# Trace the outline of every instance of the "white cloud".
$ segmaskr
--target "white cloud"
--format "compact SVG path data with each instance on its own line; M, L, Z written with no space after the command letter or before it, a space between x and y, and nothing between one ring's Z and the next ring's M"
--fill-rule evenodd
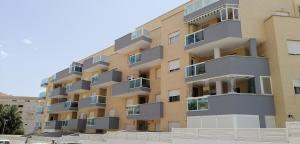
M24 38L22 42L28 45L32 44L32 41L26 38L25 39Z
M3 50L0 50L0 59L4 59L4 58L8 57L8 53Z
M0 43L0 48L3 47L2 43L1 45Z

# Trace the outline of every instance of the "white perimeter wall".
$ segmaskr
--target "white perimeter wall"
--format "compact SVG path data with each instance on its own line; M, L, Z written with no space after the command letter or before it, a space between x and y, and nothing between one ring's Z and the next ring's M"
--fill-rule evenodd
M187 117L187 127L190 128L260 128L259 116L257 115L215 115L211 116L195 116ZM269 121L273 120L270 117Z

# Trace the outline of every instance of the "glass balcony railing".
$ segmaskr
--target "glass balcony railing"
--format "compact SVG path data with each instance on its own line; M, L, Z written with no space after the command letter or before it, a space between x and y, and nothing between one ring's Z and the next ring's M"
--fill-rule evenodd
M142 28L138 29L135 31L131 33L131 39L133 40L143 36L150 38L150 32Z
M129 81L130 85L130 88L150 88L150 80L145 78L136 78L138 79L134 79Z
M196 63L198 64L191 65L186 67L186 77L190 77L200 75L206 73L205 63Z
M41 81L41 86L45 86L48 85L49 78L46 78Z
M127 106L127 115L139 115L140 113L140 106L138 105L133 105L131 106Z
M52 112L53 111L53 107L51 105L47 106L47 108L48 112Z
M78 107L78 102L72 101L67 101L65 102L64 103L64 108L67 108Z
M204 40L204 30L202 29L200 30L190 34L186 35L185 40L185 46L188 46L194 44L203 40Z
M91 84L94 84L98 82L100 77L101 76L98 75L94 76L90 78Z
M78 74L82 73L82 64L78 63L72 63L74 64L70 65L69 69L69 73L80 73Z
M66 121L62 121L62 126L64 127L68 126L68 120L64 120Z
M199 97L195 98L191 98L187 100L188 110L189 111L195 111L208 110L208 97Z
M130 64L134 64L140 62L141 60L141 55L139 52L138 54L130 55L128 59Z
M90 126L95 126L95 118L90 118L88 119L87 120L87 124L85 125Z
M44 109L42 106L38 106L37 108L36 106L36 112L39 113L43 113Z
M89 104L106 104L106 97L102 96L93 96L89 97Z
M220 0L194 0L194 1L190 3L185 6L184 15L185 16L190 14L209 5L214 3Z
M39 98L45 98L47 94L45 91L39 93Z
M107 56L101 55L97 55L99 56L94 56L93 59L93 64L99 62L100 61L105 62L109 62L109 57Z

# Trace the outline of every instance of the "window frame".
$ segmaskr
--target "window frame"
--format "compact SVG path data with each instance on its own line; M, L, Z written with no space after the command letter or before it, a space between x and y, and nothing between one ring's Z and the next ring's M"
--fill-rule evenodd
M296 88L299 88L300 89L300 85L298 86L296 86L296 81L299 81L300 84L300 79L295 79L297 80L293 80L293 87L294 95L299 96L300 96L300 91L299 89L299 93L296 93Z
M178 31L171 33L168 35L168 43L169 45L173 45L179 42L180 38L180 32ZM175 41L172 41L173 40Z
M260 82L261 94L266 95L273 95L273 89L271 76L260 76ZM263 78L269 78L270 82L271 94L266 94L264 90L263 83Z
M299 47L300 45L300 40L287 40L287 47L288 55L295 56L296 56L300 55L300 47L299 48L299 53L295 54L296 53L291 53L289 47L290 49L289 45L289 42L298 42L299 43Z
M179 97L181 97L181 93L180 89L173 89L173 90L169 90L168 93L168 101L169 103L180 102L181 98ZM179 95L170 95L170 92L172 91L178 91L179 93ZM175 100L171 101L172 98L175 98Z
M168 61L168 71L169 73L173 73L179 71L180 71L181 67L180 69L180 59L176 59ZM170 63L175 61L178 61L179 65L179 67L174 69L170 69Z

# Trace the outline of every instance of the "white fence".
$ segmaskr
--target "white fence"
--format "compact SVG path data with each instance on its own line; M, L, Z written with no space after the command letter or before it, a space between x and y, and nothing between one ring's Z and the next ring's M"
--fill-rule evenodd
M248 141L252 141L273 142L287 142L288 140L287 133L287 129L283 128L283 129L278 128L270 129L262 129L258 128L248 129L207 129L187 128L176 128L172 129L172 138L175 139L208 139L229 140Z
M137 140L152 141L167 142L171 142L171 133L169 132L115 132L113 133L108 133L106 136L106 138L111 139L118 139L133 140Z

